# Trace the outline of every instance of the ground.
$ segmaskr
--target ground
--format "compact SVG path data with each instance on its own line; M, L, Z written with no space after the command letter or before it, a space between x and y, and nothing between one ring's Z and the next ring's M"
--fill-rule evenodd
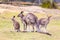
M52 34L52 36L50 36L48 35L35 32L24 32L26 33L20 32L15 32L13 29L12 21L11 20L12 16L14 16L15 14L16 18L16 20L20 23L21 27L21 30L23 30L23 26L20 20L21 19L16 16L19 14L19 12L15 12L5 11L1 14L0 15L0 40L60 40L60 15L56 15L59 16L57 17L54 15L54 17L55 17L57 18L53 18L53 16L51 20L50 22L47 26L47 28L48 32ZM38 13L33 14L35 15L39 18L42 18L44 15L45 19L47 16L46 15L41 13L42 14ZM49 15L51 15L50 13Z

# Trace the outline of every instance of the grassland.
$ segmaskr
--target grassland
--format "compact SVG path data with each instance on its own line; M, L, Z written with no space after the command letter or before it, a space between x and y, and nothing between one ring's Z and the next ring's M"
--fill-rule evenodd
M19 32L13 32L15 31L11 32L13 29L12 20L11 22L11 17L15 15L17 20L17 22L18 20L21 26L21 30L23 30L23 26L20 20L17 16L19 12L8 12L10 11L6 12L8 11L5 12L1 14L0 15L0 40L60 40L60 20L56 20L52 19L51 20L47 27L47 30L50 31L48 32L52 34L52 36L50 36L43 34L35 32L25 32L27 33ZM46 17L46 15L44 14L34 14L39 18Z

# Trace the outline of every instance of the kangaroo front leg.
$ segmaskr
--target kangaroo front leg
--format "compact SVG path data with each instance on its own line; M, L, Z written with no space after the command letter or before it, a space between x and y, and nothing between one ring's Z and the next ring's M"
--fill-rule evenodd
M27 29L27 26L25 22L23 22L24 27L24 31L28 30Z
M28 30L27 29L27 26L24 24L24 31Z
M27 31L30 32L31 32L30 27L30 25L27 25Z

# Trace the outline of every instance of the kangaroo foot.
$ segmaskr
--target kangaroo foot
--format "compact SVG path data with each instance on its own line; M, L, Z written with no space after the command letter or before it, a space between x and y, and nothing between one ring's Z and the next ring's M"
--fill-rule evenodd
M46 33L47 35L52 36L52 34L48 33Z
M37 32L39 31L34 31Z

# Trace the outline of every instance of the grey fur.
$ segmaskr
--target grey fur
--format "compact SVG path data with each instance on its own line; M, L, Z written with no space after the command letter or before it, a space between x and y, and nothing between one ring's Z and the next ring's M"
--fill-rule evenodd
M12 20L14 28L15 31L19 32L20 30L20 24L15 20L15 16L13 16L11 20Z

